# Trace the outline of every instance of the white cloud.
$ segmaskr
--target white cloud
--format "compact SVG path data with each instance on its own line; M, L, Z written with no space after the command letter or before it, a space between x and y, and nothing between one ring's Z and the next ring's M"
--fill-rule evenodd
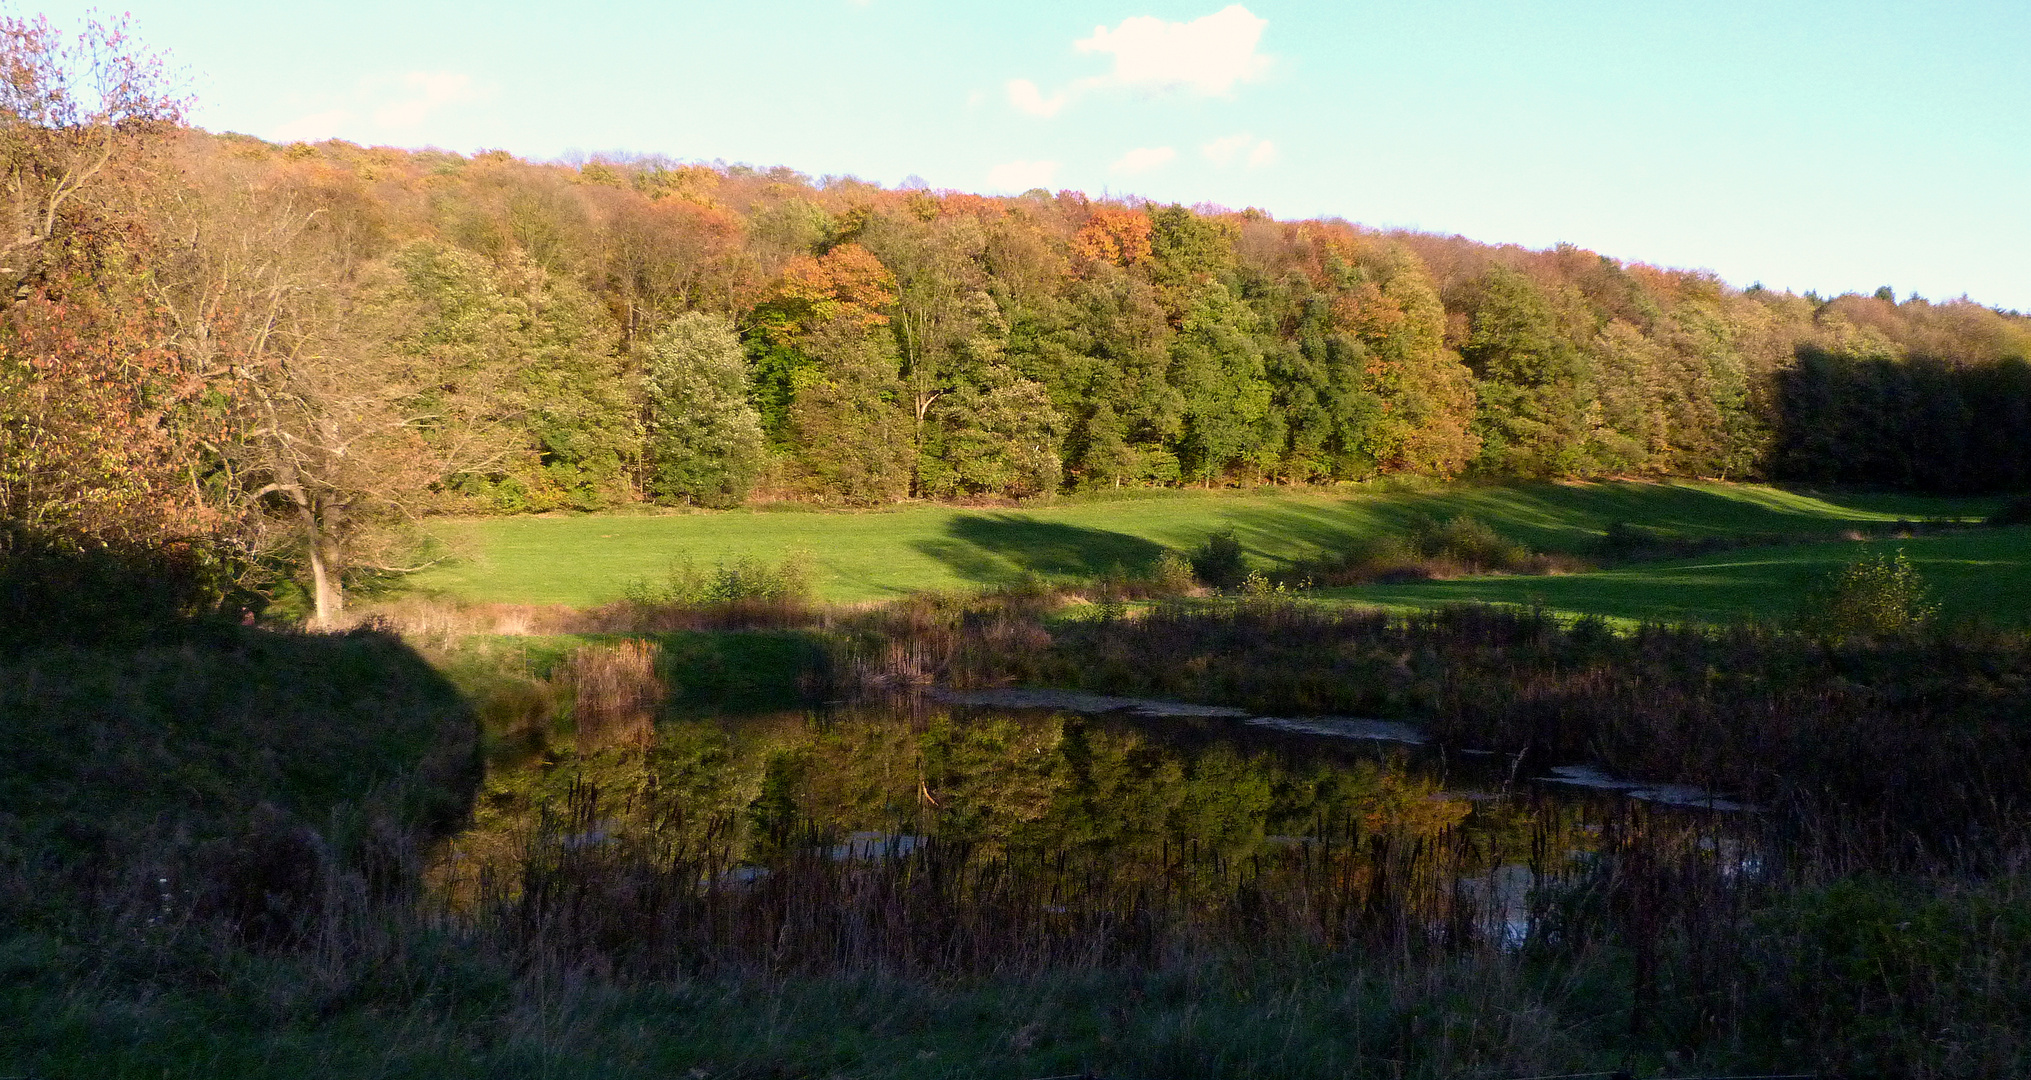
M1169 146L1149 148L1136 148L1129 151L1109 167L1112 172L1132 174L1145 172L1166 165L1176 157L1176 151Z
M1018 160L995 165L987 173L987 185L990 189L1013 192L1023 192L1033 188L1048 187L1059 168L1059 162L1044 160Z
M353 112L345 108L333 108L312 113L283 123L271 130L271 137L277 142L318 141L332 137L334 132L354 118Z
M273 127L269 136L282 141L313 141L336 137L359 138L403 137L447 106L482 100L489 93L465 73L420 71L396 75L374 75L361 78L349 92L326 96L321 102L306 103L324 106Z
M1039 117L1052 117L1072 100L1094 90L1124 88L1153 93L1181 93L1211 97L1231 97L1237 84L1258 80L1273 66L1272 58L1257 51L1267 21L1236 4L1189 22L1168 22L1152 16L1130 17L1114 27L1097 26L1091 36L1072 42L1078 52L1111 55L1114 67L1108 74L1077 79L1048 96L1030 79L1013 79L1004 85L1009 102L1020 112Z
M1238 4L1189 22L1172 23L1150 16L1129 17L1113 29L1097 26L1092 36L1074 42L1077 51L1110 54L1115 58L1111 81L1119 85L1161 90L1184 89L1208 96L1229 96L1236 84L1260 78L1271 66L1272 60L1256 51L1266 22Z
M1271 164L1276 160L1277 149L1270 140L1257 140L1251 133L1239 133L1215 139L1201 146L1200 150L1203 156L1216 165L1225 167L1239 160L1244 161L1248 168L1257 168Z
M405 128L417 126L432 112L445 105L474 100L478 97L470 76L461 73L441 72L413 72L400 77L399 86L410 93L400 99L384 104L373 113L375 123L390 128Z
M1201 154L1217 165L1227 165L1256 141L1251 134L1242 133L1214 139L1201 147Z
M1032 116L1047 117L1055 115L1069 100L1070 91L1063 91L1046 98L1034 82L1026 79L1013 79L1006 84L1006 92L1009 102L1019 111Z

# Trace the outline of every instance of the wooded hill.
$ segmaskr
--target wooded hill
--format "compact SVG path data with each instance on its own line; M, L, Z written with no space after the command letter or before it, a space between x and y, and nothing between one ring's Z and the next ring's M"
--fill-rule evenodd
M1736 290L1709 273L1626 263L1564 244L1546 252L1320 220L1034 191L1013 198L906 189L790 171L641 158L565 164L329 143L282 145L188 128L148 59L125 51L126 90L93 98L46 25L11 20L3 59L20 75L0 103L0 147L12 171L0 348L0 516L32 528L157 537L222 531L307 554L320 580L397 557L374 549L374 524L430 512L595 510L643 500L722 507L761 495L870 506L910 498L1022 497L1098 486L1323 482L1395 473L1533 477L1632 475L1793 478L1964 490L2026 487L2031 467L2031 319L1969 301Z

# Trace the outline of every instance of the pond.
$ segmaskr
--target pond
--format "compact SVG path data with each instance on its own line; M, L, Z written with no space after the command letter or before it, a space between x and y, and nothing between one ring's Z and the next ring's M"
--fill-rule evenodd
M431 879L447 914L645 963L973 970L1146 959L1204 947L1327 948L1378 941L1517 948L1554 928L1562 908L1608 888L1633 847L1714 884L1757 872L1755 814L1715 793L1629 784L1579 765L1544 771L1510 756L1433 747L1412 724L1341 717L1257 717L1232 709L1053 692L942 693L808 711L660 722L632 743L541 757L491 770L472 825L435 855Z

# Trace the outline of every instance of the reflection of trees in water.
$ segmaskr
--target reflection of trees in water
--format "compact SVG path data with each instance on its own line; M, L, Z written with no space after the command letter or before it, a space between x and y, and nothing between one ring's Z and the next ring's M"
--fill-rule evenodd
M664 725L653 745L572 755L490 777L472 829L446 847L432 877L449 908L485 927L539 936L546 946L627 955L654 966L708 961L752 965L989 968L1068 962L1111 962L1219 940L1251 948L1364 941L1518 945L1541 915L1572 921L1596 910L1658 907L1617 882L1599 851L1650 843L1648 818L1606 821L1582 802L1475 801L1446 791L1407 754L1369 759L1256 750L1214 735L1174 739L1137 725L1070 717L864 708L820 718L798 715Z
M746 718L726 726L710 722L665 724L647 751L611 750L563 757L491 776L474 827L459 843L469 854L492 836L526 830L576 782L600 790L611 833L695 840L710 819L731 818L733 854L744 859L765 848L764 834L796 827L814 833L892 832L930 835L971 845L984 857L1042 850L1118 857L1151 845L1194 843L1225 858L1246 858L1286 846L1292 837L1332 836L1357 840L1373 834L1433 835L1462 824L1472 806L1399 760L1298 762L1216 741L1190 748L1168 744L1144 731L1070 716L954 715L942 711L911 717L872 708L820 720L797 715Z

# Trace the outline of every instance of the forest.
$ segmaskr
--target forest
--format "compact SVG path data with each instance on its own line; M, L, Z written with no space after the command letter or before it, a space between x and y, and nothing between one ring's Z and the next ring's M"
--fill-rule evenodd
M1945 491L2012 490L2031 480L2031 319L1964 299L1797 295L1560 246L1541 252L1447 236L1040 190L1000 198L653 155L535 163L506 154L273 142L191 127L157 60L105 26L69 42L43 22L12 19L4 36L9 80L0 125L11 172L0 286L0 517L26 530L146 543L203 539L236 560L304 566L322 612L335 612L342 581L416 559L397 526L423 515L590 511L644 502L721 508L756 499L873 506L914 499L1008 500L1103 487L1325 483L1392 475L1511 478L1661 476L1830 481Z

